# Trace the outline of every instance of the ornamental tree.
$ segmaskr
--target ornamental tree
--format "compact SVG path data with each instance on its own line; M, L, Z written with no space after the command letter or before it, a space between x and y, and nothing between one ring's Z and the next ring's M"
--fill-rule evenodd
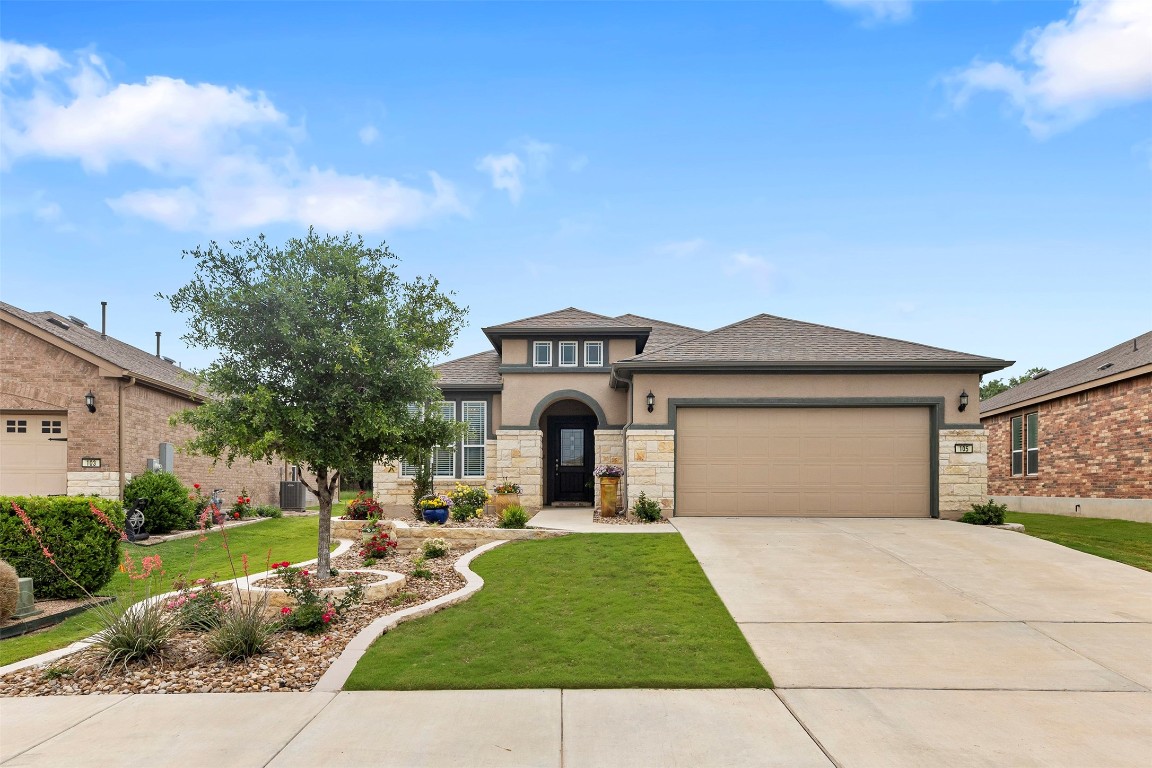
M218 359L198 374L207 402L173 418L198 430L184 449L230 463L239 457L265 461L283 460L306 469L304 483L320 500L317 576L322 579L330 575L330 527L332 503L342 473L379 461L410 457L427 444L442 445L458 440L460 425L412 414L408 404L440 400L431 362L449 349L467 314L431 276L404 282L395 273L396 258L384 244L371 248L357 235L319 237L311 227L306 237L275 248L261 237L231 242L229 249L214 243L182 253L196 262L193 280L166 298L174 311L187 314L189 330L182 338L191 345L216 351Z

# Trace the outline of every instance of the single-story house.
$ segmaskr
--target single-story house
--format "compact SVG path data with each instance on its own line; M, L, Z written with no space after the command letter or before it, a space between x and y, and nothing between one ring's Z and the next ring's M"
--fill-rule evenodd
M1148 332L1078 362L1039 375L980 403L980 417L989 437L989 493L1018 511L1152 521L1152 332Z
M502 481L519 483L525 508L596 502L595 465L616 463L624 468L623 498L630 506L641 492L659 502L666 516L859 516L956 517L986 497L986 436L967 400L977 397L981 375L1007 367L1011 362L762 314L710 332L633 315L610 317L570 308L483 329L493 349L438 365L444 416L468 423L467 435L459 444L437 450L433 467L438 489L460 482L491 488ZM410 504L412 466L380 463L374 470L374 494L387 504Z
M246 490L256 504L278 503L279 483L286 471L284 465L237 461L229 468L206 457L189 456L175 450L170 457L161 457L161 443L176 449L192 435L189 425L169 425L170 416L204 402L191 376L169 359L136 348L88 326L83 321L51 312L31 312L0 302L0 417L0 495L95 495L119 499L125 482L147 469L149 459L172 461L171 469L187 487L200 482L205 492L217 486L234 495Z

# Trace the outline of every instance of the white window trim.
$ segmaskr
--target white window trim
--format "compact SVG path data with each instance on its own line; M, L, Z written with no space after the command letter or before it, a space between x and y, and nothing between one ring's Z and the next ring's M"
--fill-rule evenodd
M552 367L552 343L549 341L533 341L532 364L535 367ZM547 358L545 362L539 362L537 352L541 348L547 348Z
M602 341L584 341L584 365L587 367L602 367L604 364L604 345ZM599 348L599 362L594 364L588 362L589 360L588 350L593 347Z
M1039 473L1039 411L1033 411L1028 413L1024 414L1023 427L1023 443L1024 453L1023 472L1025 476L1029 476L1036 477ZM1030 445L1029 417L1035 417L1036 425L1036 445ZM1036 467L1035 471L1029 471L1029 463L1030 455L1034 453L1036 457Z
M469 406L479 406L481 418L481 432L479 442L468 442L467 432L461 442L461 477L480 478L486 477L486 460L487 422L487 401L461 401L461 419L463 420L464 410ZM471 474L467 473L467 463L465 459L468 448L479 448L481 452L481 472Z
M579 355L579 342L575 341L560 341L558 352L558 367L578 367L580 362ZM569 363L564 362L564 349L569 347L573 350L573 361Z
M453 443L447 446L438 446L433 449L433 478L453 478L457 477L456 464L456 444ZM440 401L436 406L439 410L442 418L454 422L458 422L457 405L456 401ZM437 471L437 467L436 456L439 451L444 451L448 452L450 459L450 470L446 473L441 473ZM447 406L451 406L451 417L447 412Z

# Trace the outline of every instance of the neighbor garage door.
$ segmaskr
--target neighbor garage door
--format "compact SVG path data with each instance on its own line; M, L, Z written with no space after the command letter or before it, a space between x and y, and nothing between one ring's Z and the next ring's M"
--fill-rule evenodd
M64 414L7 413L0 415L0 422L3 426L0 432L0 495L46 495L67 493L67 418Z
M679 408L676 418L676 515L739 516L930 517L929 409L910 408Z

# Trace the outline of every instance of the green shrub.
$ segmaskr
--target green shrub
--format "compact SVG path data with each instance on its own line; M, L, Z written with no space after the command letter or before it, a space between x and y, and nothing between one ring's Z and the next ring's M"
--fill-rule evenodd
M119 531L113 531L93 515L89 505L93 505L105 515L115 527L123 528L124 515L121 503L116 500L82 497L0 497L0 558L10 563L20 575L34 579L35 595L38 599L83 597L86 592L95 593L110 581L120 563ZM45 547L53 554L56 563L76 584L69 580L46 558L36 540L29 534L12 506L13 502L26 512L32 524L38 528Z
M0 623L8 620L17 610L19 599L19 578L17 573L11 565L0 559Z
M279 518L283 517L283 510L279 507L275 505L260 505L253 508L253 512L257 517L266 518Z
M424 541L422 545L422 551L425 558L438 558L447 554L452 546L443 538L431 538Z
M194 528L196 500L190 497L191 493L174 474L162 471L149 471L135 477L125 486L123 497L130 509L138 498L148 498L148 504L143 510L145 518L145 531L151 534L166 533L173 530Z
M451 519L457 522L466 522L472 519L480 516L480 512L476 508L465 503L455 503L451 509L450 513Z
M633 513L639 518L647 522L655 522L662 519L662 513L660 504L652 499L647 498L645 493L642 491L633 506Z
M960 518L960 522L978 525L1004 525L1005 515L1008 511L1007 505L997 504L990 498L986 504L972 504L972 511L966 513Z
M509 529L520 529L525 528L530 517L521 505L510 505L502 512L498 523L499 527Z
M244 601L234 600L223 613L218 624L208 637L208 647L224 659L238 661L264 652L279 626L278 622L269 620L265 616L266 600L254 600Z

